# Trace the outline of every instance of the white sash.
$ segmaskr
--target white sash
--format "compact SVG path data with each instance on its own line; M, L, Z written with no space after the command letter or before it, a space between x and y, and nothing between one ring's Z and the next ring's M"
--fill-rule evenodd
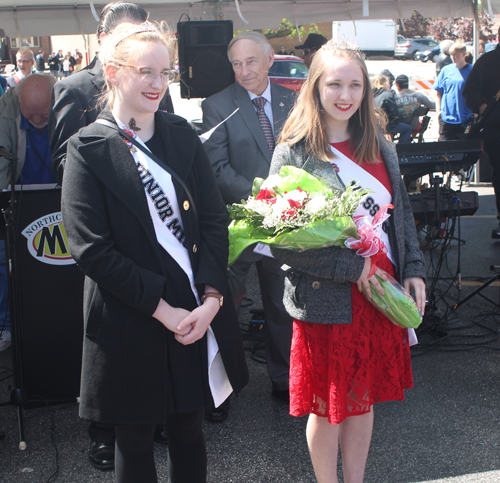
M343 154L337 149L331 146L332 151L338 157L331 162L336 164L339 170L338 175L346 185L353 180L361 187L371 191L363 199L353 216L366 216L372 221L379 208L392 202L392 196L382 183L356 163ZM393 255L388 234L382 229L380 232L380 239L383 243L386 249L385 251L390 261L396 266L396 262Z
M343 154L337 149L331 146L332 151L337 155L336 159L332 160L332 164L336 164L339 169L338 175L345 184L350 183L354 179L362 188L369 189L372 193L367 194L353 216L368 216L371 222L376 213L374 209L375 205L379 207L392 203L392 197L383 184L356 163ZM397 267L389 240L388 234L382 229L380 233L380 238L387 250L386 253L390 261ZM409 346L419 344L414 329L408 329Z
M171 175L139 149L124 140L128 144L136 165L145 190L148 206L158 242L172 257L186 274L198 305L202 304L194 283L194 277L187 249L184 245L185 236L176 194ZM208 372L210 389L216 408L229 397L233 390L228 378L212 328L209 326L207 332ZM149 151L149 149L139 137L122 123L115 116L118 126L129 134L139 143Z

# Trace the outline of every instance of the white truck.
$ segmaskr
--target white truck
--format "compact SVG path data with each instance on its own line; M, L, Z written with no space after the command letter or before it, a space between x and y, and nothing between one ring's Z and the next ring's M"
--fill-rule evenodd
M386 56L393 57L397 41L397 31L398 27L395 21L391 20L360 20L350 21L336 21L332 22L332 39L337 40L340 38L347 38L355 42L361 50L367 57L372 56Z

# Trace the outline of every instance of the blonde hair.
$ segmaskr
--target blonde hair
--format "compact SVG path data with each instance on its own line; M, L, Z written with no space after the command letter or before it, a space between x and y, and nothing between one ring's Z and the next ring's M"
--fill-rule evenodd
M461 39L452 44L450 48L449 49L449 54L453 54L461 52L466 52L466 46Z
M142 51L144 44L159 44L164 46L168 49L170 61L172 64L173 58L172 36L167 24L164 22L158 24L147 21L141 24L121 23L109 34L104 37L101 42L101 49L99 53L99 58L105 71L107 65L112 64L115 68L117 79L121 76L125 67L133 56ZM115 99L116 91L116 86L110 83L105 75L106 85L107 89L102 93L99 103L102 105L107 103L112 107Z
M386 76L381 74L378 74L373 77L372 82L372 88L382 88L386 89L389 82L389 80Z
M335 42L331 40L316 52L311 65L308 78L302 88L293 110L287 120L278 141L292 145L305 141L305 150L320 159L328 162L335 157L330 148L327 130L326 114L321 103L318 86L321 78L336 57L354 61L360 65L363 76L363 98L360 106L349 120L348 129L350 136L350 145L359 161L364 161L370 163L376 163L379 155L379 142L377 136L384 122L380 115L374 108L373 94L367 69L362 55L357 46L348 41Z
M16 54L16 59L21 57L23 54L27 54L29 55L29 59L30 61L34 61L35 57L33 51L29 48L25 46L24 46L20 48Z

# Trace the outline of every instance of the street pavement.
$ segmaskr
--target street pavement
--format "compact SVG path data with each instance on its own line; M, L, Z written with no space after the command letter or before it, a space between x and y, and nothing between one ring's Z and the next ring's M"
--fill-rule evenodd
M424 230L419 234L428 261L430 286L433 277L438 279L432 295L437 304L432 316L425 319L419 334L420 343L412 349L414 388L406 391L404 401L382 403L375 406L375 425L364 483L500 483L500 355L499 332L500 312L496 306L477 295L453 311L452 306L497 273L489 267L500 263L500 242L490 239L491 231L496 225L493 190L487 182L462 187L479 193L479 209L474 215L462 217L447 248L442 240L426 237ZM240 317L251 381L238 398L232 398L230 417L223 424L205 423L208 454L208 483L311 483L316 482L309 457L305 437L306 418L289 417L287 404L272 398L270 381L262 361L262 331L259 324L250 323L252 316L249 310L261 308L256 276L252 270L248 285L248 297ZM113 482L113 473L97 471L87 463L88 438L86 433L87 423L79 419L77 403L25 410L27 450L18 450L17 420L15 407L0 407L0 429L6 436L0 443L0 483L40 483L48 481L62 483ZM12 353L10 349L0 354L0 400L8 400L12 383L9 371ZM155 445L159 481L167 482L167 447ZM500 285L496 282L481 292L498 305L500 301ZM454 274L462 273L461 292L454 283ZM438 134L430 129L428 141ZM409 61L397 63L405 67L413 63ZM437 268L442 253L441 270ZM174 106L180 106L174 95Z

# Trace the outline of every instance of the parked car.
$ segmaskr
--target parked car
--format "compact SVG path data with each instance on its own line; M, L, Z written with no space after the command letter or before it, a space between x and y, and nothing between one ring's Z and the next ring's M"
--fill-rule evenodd
M419 60L425 63L429 60L431 60L435 63L435 59L440 53L440 46L438 45L435 47L422 51L417 52L415 55L415 60Z
M404 60L410 58L416 60L417 53L438 46L438 43L431 39L423 38L415 38L413 39L407 39L403 42L399 43L396 47L395 52L395 57Z
M301 58L295 56L283 55L275 55L274 63L269 71L269 78L271 82L278 84L298 92L301 88L308 76L308 69Z

